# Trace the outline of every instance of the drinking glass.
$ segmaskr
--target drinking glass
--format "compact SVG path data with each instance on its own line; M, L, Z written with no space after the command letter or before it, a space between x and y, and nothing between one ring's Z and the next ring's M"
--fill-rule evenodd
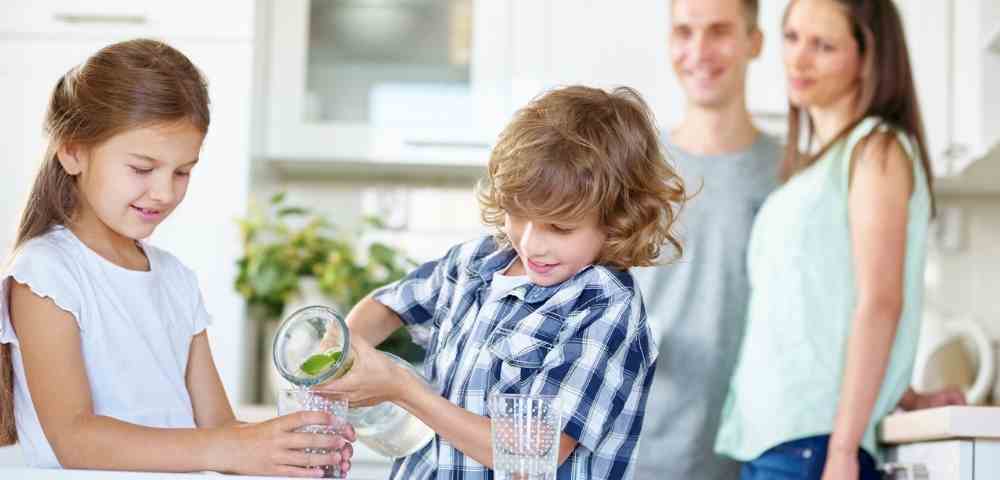
M334 424L309 425L302 427L297 431L328 435L335 434L344 435L349 424L346 420L348 408L348 402L333 391L315 390L309 390L301 388L288 388L278 391L278 415L281 416L302 411L322 411L332 414L334 418ZM323 478L346 478L346 472L342 472L339 465L323 465L322 467L324 473ZM305 453L324 454L329 453L328 449L305 448Z
M492 394L487 399L488 412L491 418L491 431L494 471L496 479L521 480L552 480L556 478L558 448L561 428L561 414L557 397L548 395Z

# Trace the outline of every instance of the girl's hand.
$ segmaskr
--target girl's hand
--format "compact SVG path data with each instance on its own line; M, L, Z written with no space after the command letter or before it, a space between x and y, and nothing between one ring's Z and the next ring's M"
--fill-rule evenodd
M406 391L412 376L409 371L397 364L390 358L376 350L358 336L351 336L351 347L354 357L353 367L342 377L323 384L317 388L331 390L342 393L352 407L359 406L368 406L387 401L396 402L402 397L402 393Z
M321 465L339 465L345 474L350 468L353 451L350 443L357 439L354 430L349 427L342 435L329 435L295 431L309 425L332 425L335 420L330 414L323 412L298 412L264 422L231 427L226 433L229 441L223 443L224 448L218 453L224 457L223 469L228 472L251 475L301 477L320 477L324 474ZM305 449L322 449L329 453L305 453Z
M823 471L822 480L851 480L859 478L859 468L857 452L849 452L831 449L828 453Z

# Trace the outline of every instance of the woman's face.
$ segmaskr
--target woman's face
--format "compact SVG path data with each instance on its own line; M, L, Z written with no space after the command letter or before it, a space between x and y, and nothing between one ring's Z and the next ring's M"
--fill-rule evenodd
M791 4L784 26L784 61L788 86L789 101L794 105L802 108L815 107L823 108L842 101L846 96L854 96L859 88L862 61L858 44L853 35L846 10L834 0L796 0Z

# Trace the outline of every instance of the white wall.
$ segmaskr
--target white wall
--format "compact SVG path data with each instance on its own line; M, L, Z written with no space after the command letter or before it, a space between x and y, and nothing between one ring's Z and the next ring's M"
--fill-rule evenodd
M945 236L955 235L950 242L957 242L945 247L943 239L935 239L935 244L929 253L926 275L926 305L943 313L970 317L975 319L988 329L995 340L1000 340L1000 304L997 300L1000 282L1000 208L1000 195L963 195L949 194L938 197L942 219L957 212L957 221L943 232Z

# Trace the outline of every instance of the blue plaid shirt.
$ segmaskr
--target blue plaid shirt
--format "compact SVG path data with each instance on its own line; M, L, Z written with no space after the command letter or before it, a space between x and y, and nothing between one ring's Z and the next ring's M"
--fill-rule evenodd
M428 349L423 372L437 392L455 404L478 415L487 416L486 398L491 392L558 395L563 415L563 432L576 439L579 444L559 469L557 479L631 479L638 440L658 350L648 328L641 296L629 273L592 265L558 285L544 287L528 283L485 305L493 274L506 268L517 256L513 248L500 249L490 236L453 247L442 259L426 263L401 280L377 291L373 298L398 313L416 341ZM493 479L493 472L439 436L415 454L396 461L390 478L401 480L442 479Z

